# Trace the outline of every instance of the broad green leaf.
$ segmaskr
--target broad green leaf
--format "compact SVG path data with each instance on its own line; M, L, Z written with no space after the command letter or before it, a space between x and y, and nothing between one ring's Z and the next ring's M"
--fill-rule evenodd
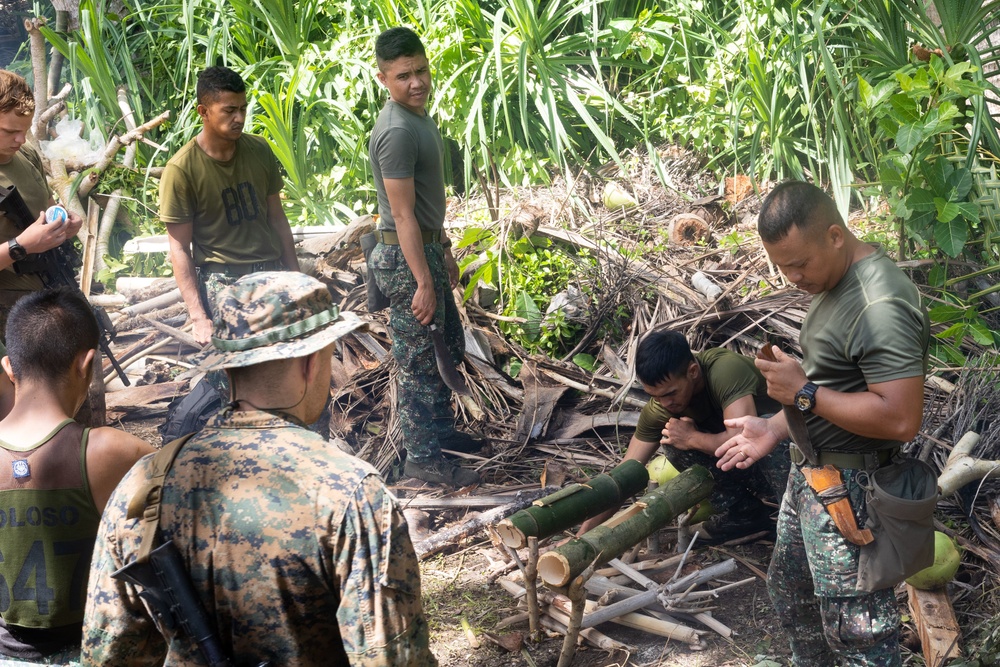
M980 210L978 204L974 202L969 202L959 202L956 204L959 209L959 214L967 223L976 223L979 219Z
M880 180L883 186L886 190L901 189L904 185L904 181L903 174L897 169L890 165L884 164L879 171Z
M901 126L897 132L895 138L897 146L902 153L911 153L925 138L925 132L923 126L919 123L909 123Z
M968 309L950 304L938 304L928 310L928 314L931 321L935 323L943 323L952 322L964 319Z
M963 322L959 322L954 324L937 334L937 337L944 339L951 339L958 343L964 337L968 325Z
M935 264L928 273L928 284L933 286L942 287L948 278L947 268L939 264Z
M995 342L994 334L982 321L978 319L969 324L968 330L978 344L985 346L992 346Z
M858 74L858 87L861 104L867 110L871 110L873 106L874 89L865 79L861 74Z
M934 200L937 212L937 220L942 223L949 223L959 215L960 211L958 205L940 197L935 197Z
M965 199L971 190L973 183L973 178L971 172L964 167L960 167L951 173L947 178L947 184L950 188L947 194L947 198L951 201L957 202Z
M537 342L539 338L542 316L534 300L527 291L522 290L517 296L515 303L515 310L518 317L527 320L522 325L525 333L525 337L528 341Z
M941 250L953 258L957 257L962 251L968 239L968 226L963 219L950 222L939 222L934 229L934 238Z
M890 97L890 105L892 109L891 116L901 124L913 123L920 120L920 113L915 101L905 95L897 94Z
M572 361L580 367L589 372L593 372L596 366L596 359L592 354L579 353L573 356Z
M906 206L913 211L934 211L936 208L934 194L922 188L914 188L906 198Z
M921 165L921 172L927 180L930 189L935 195L943 197L948 192L949 188L948 180L954 170L949 161L944 156L940 156L932 162L926 162Z

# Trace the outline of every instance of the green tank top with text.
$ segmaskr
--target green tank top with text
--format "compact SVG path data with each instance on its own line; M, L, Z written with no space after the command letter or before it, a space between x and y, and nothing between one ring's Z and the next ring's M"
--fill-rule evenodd
M83 618L87 577L101 513L95 506L87 480L86 450L89 431L72 420L65 420L39 443L23 449L0 440L0 607L0 613L6 625L36 628L52 628L81 622Z

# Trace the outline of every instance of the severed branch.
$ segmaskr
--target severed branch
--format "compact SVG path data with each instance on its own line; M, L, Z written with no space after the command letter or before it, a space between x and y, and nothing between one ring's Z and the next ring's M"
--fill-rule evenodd
M980 440L980 434L970 431L963 435L961 439L955 444L938 479L938 486L942 497L953 494L968 483L991 478L1000 477L1000 461L992 460L978 459L971 456L971 452L978 444Z

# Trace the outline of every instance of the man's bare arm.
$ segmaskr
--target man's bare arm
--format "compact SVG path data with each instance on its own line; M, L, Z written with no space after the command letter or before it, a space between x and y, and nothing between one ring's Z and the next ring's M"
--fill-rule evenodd
M276 193L267 197L268 222L279 238L281 247L281 261L285 268L292 271L300 271L295 248L294 238L287 217L281 204L280 194Z
M437 305L432 276L425 256L421 231L414 212L415 200L415 187L413 177L404 179L384 179L384 185L394 221L400 246L407 264L417 283L417 288L411 306L415 318L423 325L429 325L433 320Z
M924 376L918 376L868 385L868 392L846 393L822 387L817 392L814 413L850 432L865 437L905 442L915 437L919 431L923 418Z
M87 459L87 470L91 492L97 507L103 510L116 486L136 461L142 457L155 451L153 447L144 441L121 430L110 427L102 427L90 430L86 455Z
M171 223L166 225L169 244L169 255L175 279L193 324L193 336L203 345L211 340L212 323L207 314L200 298L192 249L193 223Z

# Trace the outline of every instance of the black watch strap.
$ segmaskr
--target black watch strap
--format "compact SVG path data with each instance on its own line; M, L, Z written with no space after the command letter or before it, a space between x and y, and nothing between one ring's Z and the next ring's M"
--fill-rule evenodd
M815 396L818 389L817 385L811 382L807 382L795 395L795 406L801 413L808 413L812 411L815 406L816 402Z
M17 241L16 238L11 238L8 242L8 252L12 261L20 261L26 258L28 253Z

